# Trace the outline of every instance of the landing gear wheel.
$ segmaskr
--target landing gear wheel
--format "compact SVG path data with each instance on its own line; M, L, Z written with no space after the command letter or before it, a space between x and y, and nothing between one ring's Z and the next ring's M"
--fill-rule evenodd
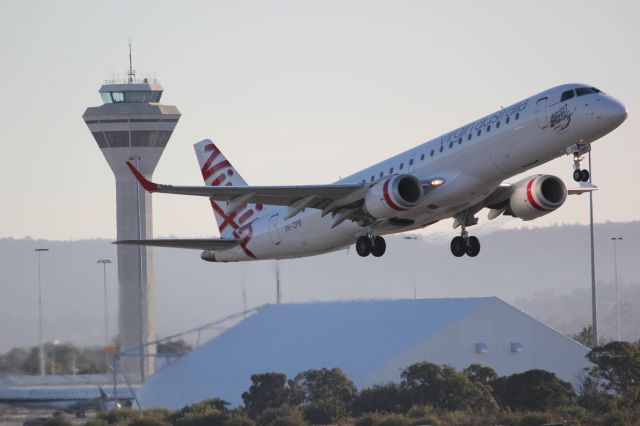
M377 236L373 238L373 245L371 249L371 254L375 257L379 257L383 256L386 250L386 244L385 239L379 236Z
M470 237L469 237L466 243L466 254L470 257L474 257L478 255L480 251L480 243L477 237L473 236L472 236Z
M461 236L457 236L452 239L450 247L451 249L452 254L457 257L461 257L466 253L467 247L467 243L463 237Z
M579 169L575 169L573 173L573 177L574 181L579 182L581 181L582 175L581 170Z
M372 244L370 238L366 236L360 236L356 241L356 252L357 252L359 256L364 257L368 256L371 252L372 250Z
M589 180L590 174L588 170L586 169L584 169L580 171L580 180L583 182L588 182Z

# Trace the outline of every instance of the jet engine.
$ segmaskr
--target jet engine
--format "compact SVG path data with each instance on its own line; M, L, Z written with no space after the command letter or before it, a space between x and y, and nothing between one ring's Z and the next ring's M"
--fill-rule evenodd
M420 182L415 176L408 174L392 176L378 183L369 189L364 199L364 208L373 217L379 219L395 216L416 207L422 200L424 195L422 186Z
M216 262L215 250L204 250L201 254L201 259L205 261L212 262Z
M562 206L566 199L567 195L567 189L563 181L558 177L551 175L533 175L515 184L515 188L509 199L509 213L526 221L538 218L551 212Z

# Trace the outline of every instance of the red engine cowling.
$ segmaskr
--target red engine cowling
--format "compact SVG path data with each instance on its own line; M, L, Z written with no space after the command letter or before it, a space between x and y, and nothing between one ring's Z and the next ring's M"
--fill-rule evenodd
M380 219L394 216L407 211L417 206L422 200L424 195L422 186L419 180L413 175L406 174L393 176L379 182L368 191L364 200L364 206L366 211L375 218Z
M562 206L566 199L567 195L567 188L563 181L558 177L551 175L535 175L527 178L515 184L515 189L511 195L509 202L510 213L514 216L522 219L526 221L538 218L551 212Z

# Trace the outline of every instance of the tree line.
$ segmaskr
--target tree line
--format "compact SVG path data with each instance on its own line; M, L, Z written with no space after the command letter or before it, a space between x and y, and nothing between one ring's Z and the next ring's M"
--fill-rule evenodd
M379 384L360 391L340 368L309 369L290 378L280 372L267 372L251 375L251 386L242 394L243 405L232 409L228 402L215 398L188 405L176 411L158 409L138 411L130 410L116 410L99 414L97 418L87 422L88 426L120 425L141 426L297 426L334 424L360 426L403 426L434 425L451 426L508 425L521 426L549 424L596 425L635 425L640 417L640 349L638 345L625 342L612 342L593 349L587 356L594 366L585 371L578 389L545 370L532 370L501 377L490 367L474 364L460 371L450 366L421 361L402 370L400 383ZM49 424L66 424L64 419L52 419Z
M46 374L103 374L111 371L112 355L105 353L102 346L88 347L77 347L71 343L47 342L43 346L44 361ZM5 353L0 355L0 373L9 374L23 374L32 375L39 374L40 362L38 345L30 348L14 348ZM166 354L178 357L190 351L192 347L181 339L159 342L156 346L157 354ZM114 346L118 344L116 339Z

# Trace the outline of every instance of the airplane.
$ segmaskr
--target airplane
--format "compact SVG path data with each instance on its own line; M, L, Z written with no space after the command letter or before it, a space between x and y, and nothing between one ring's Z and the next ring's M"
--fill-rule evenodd
M583 156L590 151L592 143L614 130L626 120L628 112L621 102L592 86L583 84L565 84L544 91L472 122L331 184L296 186L249 186L212 140L204 140L194 145L205 186L172 186L151 182L128 161L128 166L145 191L208 197L220 231L220 239L180 239L124 240L115 243L203 250L200 257L205 261L226 262L305 257L345 249L354 244L358 255L380 257L386 252L386 244L383 236L422 228L452 217L454 229L460 227L460 234L452 239L450 248L453 255L475 257L481 252L478 237L468 235L467 228L478 223L477 213L486 207L489 220L505 215L528 221L548 214L562 206L568 196L597 190L590 182L589 170L580 168ZM573 157L573 178L580 186L568 189L561 179L552 175L536 174L514 183L504 183L507 179L564 155Z
M110 396L99 386L79 385L73 386L69 385L51 386L40 385L38 386L0 386L0 404L4 404L31 409L54 409L76 414L82 416L88 410L109 410L126 406L130 406L135 397L129 389L116 389L116 400Z

